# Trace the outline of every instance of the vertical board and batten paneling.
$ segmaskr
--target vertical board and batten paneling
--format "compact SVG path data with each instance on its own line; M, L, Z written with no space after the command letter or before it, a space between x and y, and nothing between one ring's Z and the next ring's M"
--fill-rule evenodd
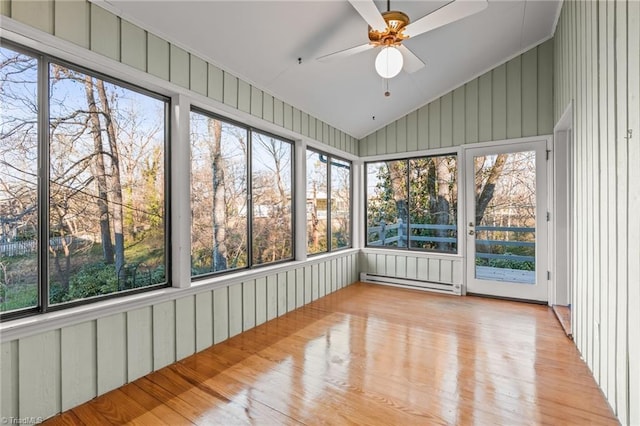
M295 304L296 308L301 307L305 304L305 268L298 268L296 271L295 287L296 296L296 300Z
M196 352L205 349L213 344L213 295L211 291L206 291L195 295L195 348Z
M16 384L19 383L18 368L18 340L3 343L0 347L0 371L3 371L0 375L0 406L2 410L2 417L18 418L19 409L18 405L19 397L18 393L16 389Z
M256 279L256 325L259 325L267 321L267 287L266 278L263 277Z
M30 26L48 33L52 33L55 20L54 15L54 2L50 1L34 2L16 1L12 1L4 7L12 13L11 17Z
M401 153L496 140L551 134L553 130L553 81L554 47L553 40L549 40L447 93L383 128L361 139L359 151L361 156Z
M120 18L109 12L92 4L90 14L91 18L90 29L90 49L95 52L117 61L120 61Z
M308 265L304 267L304 304L307 304L311 302L313 293L312 286L312 266Z
M86 2L76 1L56 1L54 7L55 7L54 26L55 36L76 44L87 49L89 48L90 32L90 4ZM123 40L127 40L138 41L124 36L130 34L130 30L136 26L129 24L125 26L123 21ZM131 48L127 53L140 48L140 44L136 43L132 46L126 46ZM123 41L123 62L125 62L125 46ZM146 48L146 44L143 39L144 50ZM142 38L146 37L143 31ZM141 68L144 72L147 68ZM2 2L7 4L10 2Z
M169 67L170 47L169 43L158 37L150 33L147 33L147 73L168 81L169 79Z
M287 312L287 276L286 272L282 272L277 275L277 316L280 316Z
M242 286L242 296L243 330L248 330L252 328L256 325L256 289L255 280L251 280L243 283Z
M96 321L90 321L61 329L61 389L67 390L61 396L61 409L65 411L89 400L97 396L97 384Z
M241 111L248 113L251 113L251 86L250 84L240 79L238 81L238 103L237 108Z
M417 115L418 126L417 133L417 150L426 150L429 146L429 111L430 105L425 105L416 111Z
M194 353L196 345L195 304L195 296L191 295L175 300L176 322L176 359L180 360Z
M548 117L548 111L538 108L538 122L551 122L560 118L569 104L573 104L573 128L571 177L574 196L573 251L574 260L572 281L573 295L573 325L575 342L614 411L623 425L640 424L640 353L639 309L634 308L640 305L640 220L637 213L640 209L640 192L634 183L640 180L640 145L637 138L640 133L639 69L640 45L640 5L637 1L620 1L614 2L564 2L558 23L553 47L556 66L538 63L538 81L554 81L554 91L538 90L538 99L554 97L555 117Z
M629 110L627 86L628 70L627 66L629 53L627 49L628 39L627 26L627 1L618 1L615 6L616 22L615 39L616 59L615 57L616 69L616 169L618 177L616 184L616 209L617 213L614 219L617 225L616 241L617 245L618 294L617 329L618 336L616 348L616 364L620 366L616 371L617 391L618 397L616 406L619 416L623 422L628 421L630 400L635 404L640 400L640 395L636 395L636 399L631 400L627 398L629 389L628 348L629 311L628 298L629 284L628 267L629 263L628 252L629 236L627 232L629 215L628 207L629 187L629 179L628 148L630 140L628 136L628 116ZM632 212L632 217L637 219L639 212ZM631 285L638 285L638 276ZM630 362L640 362L639 358ZM585 100L589 107L589 99ZM587 147L591 155L591 147ZM587 194L592 194L593 188ZM632 262L638 262L636 257ZM635 109L640 107L637 103ZM638 323L633 325L638 328ZM638 168L637 163L634 168Z
M522 92L522 58L519 56L507 62L507 84L506 88L507 102L507 139L517 138L522 136Z
M227 339L229 335L229 316L228 312L229 308L228 290L227 286L222 288L219 288L213 291L213 306L214 328L214 344L218 343Z
M96 320L97 326L97 390L99 395L112 390L128 382L127 323L127 313L120 313L105 317Z
M176 320L175 301L168 301L166 302L157 304L153 306L153 369L156 370L172 363L176 361Z
M18 393L18 406L19 416L40 417L46 418L62 410L62 403L61 388L62 383L61 368L61 344L60 339L61 331L59 329L20 339L18 343L18 386L14 386L12 391Z
M538 135L538 90L537 92L538 65L537 50L532 49L522 55L521 70L521 111L522 121L521 136L525 137Z
M229 337L232 337L242 332L243 328L243 314L242 291L242 284L238 283L228 287L228 310L227 308L229 319Z
M502 64L494 69L492 73L492 140L504 140L507 136L507 95L506 64Z
M465 131L464 140L469 143L473 143L478 142L479 138L478 133L479 129L478 125L479 121L479 79L474 79L466 84L464 91L465 101L465 109L464 114L465 120ZM457 118L460 114L456 114Z
M640 220L637 215L640 210L640 192L631 185L632 192L630 192L628 209L630 213L628 231L629 238L628 269L629 284L628 297L628 306L636 308L629 309L628 353L629 365L628 376L630 401L640 401L640 345L640 309L636 309L640 304L640 262L634 261L640 258ZM633 133L628 140L629 184L640 181L640 172L637 166L640 162L640 2L629 2L628 9L628 88L629 122L628 127ZM640 404L632 403L629 408L629 423L640 424Z
M153 371L153 342L152 307L148 306L127 312L126 319L126 332L127 340L126 344L127 350L127 379L129 382L141 377Z
M453 92L450 92L441 98L440 119L440 147L448 147L453 145Z
M129 65L142 71L146 71L147 67L147 51L147 35L145 30L126 21L121 21L121 59L122 63ZM206 96L206 85L204 94ZM206 64L205 66L205 75L206 73ZM74 2L67 2L73 4Z
M287 312L293 311L296 307L296 270L290 270L286 272L287 278L286 283L287 281L286 288L286 300Z
M208 92L208 67L206 62L200 58L194 55L190 55L190 74L189 78L191 90L203 96L207 96Z
M466 125L465 121L465 108L466 104L465 99L465 86L461 86L453 92L452 119L452 146L458 146L465 143L465 129Z
M184 50L173 45L170 46L170 81L184 88L189 88L190 72L190 54Z
M278 300L277 295L278 288L277 281L277 276L273 275L267 277L266 295L267 297L266 301L267 303L266 309L267 317L267 321L277 317Z
M462 284L463 268L463 259L458 257L447 258L440 256L429 256L428 254L396 253L392 254L369 251L361 254L361 260L360 271L366 273L395 278L405 278L436 283L447 284Z

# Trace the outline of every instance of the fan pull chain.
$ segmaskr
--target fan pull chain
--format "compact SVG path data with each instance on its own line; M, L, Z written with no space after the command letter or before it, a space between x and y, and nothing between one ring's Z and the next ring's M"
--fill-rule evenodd
M385 84L385 90L384 95L385 97L389 97L391 94L389 90L389 79L383 79Z

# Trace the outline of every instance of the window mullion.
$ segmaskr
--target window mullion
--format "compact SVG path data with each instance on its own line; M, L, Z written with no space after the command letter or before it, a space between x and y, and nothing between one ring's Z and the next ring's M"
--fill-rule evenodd
M327 156L327 206L327 225L326 229L327 237L327 252L331 252L333 250L332 243L332 190L331 186L332 180L332 170L331 163L332 159L328 154Z
M49 273L48 254L49 232L49 205L50 171L50 147L49 104L49 62L40 56L38 63L38 105L39 109L38 120L38 223L38 287L39 303L41 312L47 312L49 304Z
M254 241L253 236L253 222L254 218L253 201L253 172L252 168L253 148L253 131L247 128L247 154L246 158L247 182L247 239L247 268L253 268L253 245Z

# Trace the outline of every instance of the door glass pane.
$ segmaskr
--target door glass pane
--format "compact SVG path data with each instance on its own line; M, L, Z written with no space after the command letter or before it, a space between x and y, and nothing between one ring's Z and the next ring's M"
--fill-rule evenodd
M535 150L526 152L508 153L474 157L476 195L475 200L475 277L479 279L529 284L535 284L536 178Z
M37 183L38 179L37 82L38 59L1 47L0 53L0 308L2 312L37 306L38 302L38 257L37 253L38 237L38 210Z

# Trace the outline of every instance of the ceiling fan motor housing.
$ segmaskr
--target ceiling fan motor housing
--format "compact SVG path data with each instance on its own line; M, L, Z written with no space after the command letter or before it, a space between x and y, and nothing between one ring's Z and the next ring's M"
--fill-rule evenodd
M410 22L410 18L404 13L400 11L389 11L381 13L388 27L383 31L377 31L369 27L369 37L371 44L378 46L383 46L399 45L402 41L409 37L401 33Z

